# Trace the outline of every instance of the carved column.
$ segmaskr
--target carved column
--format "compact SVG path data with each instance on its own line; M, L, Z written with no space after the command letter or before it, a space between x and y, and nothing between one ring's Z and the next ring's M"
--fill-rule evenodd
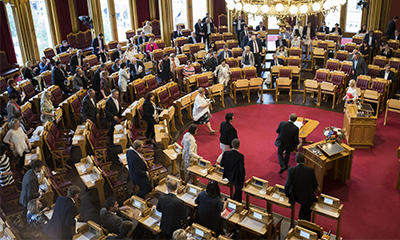
M159 0L159 10L160 20L161 34L162 38L167 46L170 46L170 32L171 32L173 28L172 11L172 0Z

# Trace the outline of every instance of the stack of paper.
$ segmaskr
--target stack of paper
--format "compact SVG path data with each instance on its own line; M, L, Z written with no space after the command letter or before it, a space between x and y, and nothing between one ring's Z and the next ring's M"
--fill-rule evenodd
M160 221L160 219L153 216L150 217L143 222L144 224L150 227L152 226L159 221Z
M93 233L89 232L85 232L85 233L75 240L88 240L92 239L95 235Z
M71 139L74 141L78 141L84 139L84 136L82 135L76 135Z
M82 177L85 182L92 182L93 185L94 183L94 181L98 179L97 178L95 174L91 173L92 174L83 175Z
M124 138L126 136L123 134L115 134L114 137L116 139Z
M186 202L190 202L193 201L193 200L195 196L191 194L187 193L183 194L180 198L182 198L180 199Z
M294 125L300 129L303 125L304 124L300 121L296 121L295 120Z

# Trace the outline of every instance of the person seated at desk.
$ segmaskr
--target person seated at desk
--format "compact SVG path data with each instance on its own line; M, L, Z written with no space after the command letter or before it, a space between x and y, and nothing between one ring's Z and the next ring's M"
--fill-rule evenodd
M218 62L217 57L218 57L217 52L212 52L214 51L210 49L209 52L209 56L206 60L204 64L204 68L208 71L214 72L216 67L218 66Z
M219 53L218 56L218 63L221 64L222 60L228 58L232 57L232 53L229 49L227 45L224 45L223 49L225 49Z
M277 51L276 54L278 56L288 57L287 52L284 46L282 44Z
M84 65L84 60L83 51L80 49L79 49L76 54L71 57L70 64L70 74L73 75L75 74L76 70L79 66L81 69Z
M273 60L271 62L271 70L273 66L286 66L284 60L280 58L278 58L277 54L274 54L273 56Z
M167 186L168 194L164 194L159 197L157 205L157 211L162 213L160 228L163 234L165 235L166 239L171 239L174 231L181 228L185 225L186 217L186 207L184 202L176 196L177 185L177 181L173 179L167 179Z
M292 47L300 47L301 49L301 41L299 37L300 36L298 32L297 31L294 35L292 42L291 41Z
M107 236L106 240L118 239L119 240L131 240L132 238L127 237L130 236L131 236L134 230L134 224L130 221L123 221L120 226L119 229L119 234L116 236Z
M388 60L389 59L393 56L393 53L391 49L387 43L386 43L382 49L380 54L381 56L385 56Z
M78 67L76 71L76 73L73 79L73 86L76 92L77 91L84 89L87 89L87 84L89 81L89 79L85 76L83 71L82 68Z
M119 72L120 68L121 60L118 58L113 61L115 61L111 68L112 72L111 70L111 74L117 72Z
M400 40L400 35L398 30L396 29L394 33L391 37L390 39L396 40Z
M366 34L364 38L364 42L367 42L370 47L372 48L373 52L374 52L376 47L380 46L380 42L376 35L375 35L373 30L370 30L368 34Z
M138 47L131 43L130 43L127 48L127 51L125 51L123 58L126 63L128 64L135 55L138 54L137 48Z
M145 26L143 27L142 31L146 34L150 34L152 33L152 29L151 22L149 21L147 21Z
M27 223L28 223L26 227L27 238L32 239L42 239L47 238L47 237L43 231L43 226L47 223L48 219L44 213L46 211L51 210L47 207L43 208L43 206L42 202L37 199L33 199L28 202L27 207Z
M7 82L8 85L7 90L9 97L12 93L17 95L17 103L20 107L22 105L22 101L21 98L23 95L24 94L20 94L18 90L17 90L14 88L18 85L17 84L15 80L10 78Z
M100 219L103 226L108 230L114 233L119 234L120 234L120 228L122 224L125 220L130 220L128 219L123 217L121 210L127 210L130 208L127 206L123 206L119 208L119 205L117 201L114 197L111 197L105 200L104 206L100 211ZM132 227L131 230L135 230L139 224L138 220L137 219L140 213L141 212L137 209L132 209L133 211L133 218L130 222L132 223Z
M339 26L339 23L337 23L336 22L335 27L332 28L331 33L334 33L340 35L338 36L342 36L342 30Z
M371 51L371 49L367 42L363 42L362 46L359 47L359 51L362 55L363 53L364 59L369 60L370 55Z
M137 79L142 78L145 76L145 68L144 64L140 61L138 61L134 56L130 61L129 66L130 80L132 80L132 81Z
M139 193L136 195L144 199L146 195L152 191L152 187L150 181L150 176L147 163L145 159L144 159L142 155L143 147L143 142L139 140L135 140L133 144L133 149L129 149L126 154L127 164L128 166L129 176L132 181L134 185L138 185L140 189Z
M68 76L66 72L62 67L62 65L60 61L58 61L55 63L55 67L53 67L52 74L52 84L55 85L59 86L65 95L66 94L70 93L69 89L68 88L65 84L65 81L68 80L67 77Z
M119 58L119 59L123 59L124 55L124 50L123 52L121 44L118 44L117 47L117 49L113 54L114 61Z
M389 98L391 98L394 96L396 89L397 91L398 85L398 81L396 81L395 74L394 72L390 70L390 65L388 64L385 65L385 70L381 70L379 73L377 77L379 77L384 79L390 81Z
M155 42L154 44L154 39L152 38L150 38L149 42L146 46L146 50L147 56L150 60L151 55L150 57L150 53L157 49L159 49L159 48Z
M175 39L179 37L183 37L184 36L182 31L182 27L181 29L180 25L176 31L174 31L173 35L173 39Z
M43 73L44 71L48 71L52 69L52 67L53 67L48 59L45 58L47 57L43 57L42 56L41 61L39 64L40 71L38 72Z
M266 26L264 26L262 21L260 21L258 26L256 26L256 30L257 32L262 31L266 31Z
M138 38L138 45L139 47L146 42L150 41L149 40L149 38L147 37L145 32L143 31L142 31L140 36Z
M297 202L301 204L298 220L304 220L311 221L311 212L310 208L317 199L314 193L318 187L318 183L315 174L314 169L309 167L304 166L304 154L299 151L296 155L297 166L290 168L289 167L287 179L285 185L285 194L289 199L289 203L293 205Z
M193 44L197 43L197 39L196 34L197 33L193 32L192 31L191 36L188 37L188 44Z
M234 192L233 200L238 201L240 204L242 201L242 191L243 185L245 181L245 176L246 176L244 164L244 155L238 151L240 146L240 142L237 138L232 141L232 150L224 152L221 161L221 167L225 167L224 168L223 178L227 178L230 184L234 185L235 189L235 194Z
M319 28L318 32L323 32L321 33L329 34L329 28L330 27L326 26L326 22L324 21L323 21L321 26Z
M278 35L278 39L275 41L276 47L277 48L283 45L283 46L288 47L288 43L287 43L286 39L282 39L282 35Z
M34 128L30 128L26 127L26 123L24 121L21 113L19 112L18 112L14 115L16 116L14 117L20 121L20 125L25 134L29 137L27 138L31 138L32 134L35 129Z
M44 126L46 122L55 122L55 117L54 106L51 100L51 92L47 90L45 90L42 95L41 102L40 101L41 113L41 121Z
M65 39L64 41L63 39L62 44L59 49L60 53L68 52L72 51L73 48L71 46Z
M38 67L33 67L33 65L31 61L27 61L25 65L26 68L24 69L23 73L23 77L25 80L29 80L35 87L37 87L39 83L38 82L34 77L38 75L39 75L39 71Z
M215 232L217 236L223 234L224 236L222 225L221 212L225 209L228 202L226 201L224 202L221 197L219 185L216 181L211 180L208 184L206 190L199 193L196 199L195 198L195 203L198 204L199 213L199 217L201 225Z

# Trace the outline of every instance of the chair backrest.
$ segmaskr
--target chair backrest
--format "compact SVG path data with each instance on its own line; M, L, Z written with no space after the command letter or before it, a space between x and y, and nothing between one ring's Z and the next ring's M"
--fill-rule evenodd
M345 72L345 74L349 76L352 75L352 62L348 61L343 61L341 65L340 70L341 71Z
M183 54L180 54L176 56L178 58L180 65L185 65L187 63L188 59L187 55Z
M356 87L361 89L362 90L366 90L369 86L371 81L371 77L369 77L371 76L361 75L357 77L356 83Z
M371 89L377 91L379 93L384 93L386 90L386 82L384 82L387 80L381 79L385 81L382 81L377 79L378 80L373 80L371 85Z
M234 82L238 80L238 79L242 79L242 72L240 68L231 68L230 80L228 81L233 82Z
M335 85L339 87L341 87L344 83L345 77L345 73L340 71L333 71L335 72L331 73L331 82Z
M229 57L224 60L226 60L226 64L228 64L230 68L233 68L237 66L237 59L233 58L234 57Z
M349 52L353 52L353 51L357 46L357 44L355 43L351 43L349 42L345 44L345 48L343 49Z
M166 104L169 103L170 99L168 90L166 89L168 88L163 87L162 86L158 92L157 90L157 94L159 102L162 103Z
M221 40L220 41L216 41L215 44L215 45L218 50L223 49L223 46L226 44L225 41Z
M337 34L332 33L328 35L328 40L331 40L335 42L336 43L338 43L339 39L339 35Z
M307 89L317 89L319 87L319 83L317 81L308 79L304 81L304 88Z
M118 42L116 41L110 41L108 44L108 48L109 50L114 49L116 49L118 44Z
M222 39L222 35L218 33L212 33L210 37L210 41L213 42L214 42L218 41Z
M379 40L380 42L383 34L382 31L378 30L374 30L374 33Z
M400 67L400 58L394 58L392 57L389 61L389 63L390 67L396 69L394 70L399 71Z
M319 48L323 48L321 49L327 50L328 48L328 43L324 42L318 42L317 47Z
M192 64L192 65L195 69L195 74L198 74L202 72L200 63L196 62L195 62L193 63Z
M151 57L152 61L158 62L163 58L163 54L164 54L163 50L159 49L156 49L151 52Z
M148 75L144 77L145 83L146 81L147 88L151 91L156 89L157 87L158 89L158 85L156 77L153 75Z
M62 53L58 54L59 61L64 65L69 65L70 60L70 56L69 53Z
M21 112L27 123L33 123L36 119L33 112L31 108L31 104L28 102L24 104L21 108Z
M368 70L367 75L370 76L372 77L370 78L377 78L375 77L379 74L380 70L380 67L376 65L369 64L368 66Z
M70 102L71 108L73 113L80 113L81 109L81 102L77 96L75 95L74 95L69 98L68 99L69 104Z
M87 59L90 66L100 65L99 64L99 63L98 59L96 55L90 55L85 58Z
M233 34L229 32L220 32L221 35L222 33L223 38L222 40L225 41L232 40L233 38ZM224 26L223 28L225 28ZM227 31L227 28L226 29Z
M55 55L56 55L53 48L47 48L43 50L44 55L47 59L52 60Z
M56 141L53 135L47 131L43 131L43 138L47 146L50 150L58 148L57 147Z
M185 37L179 37L175 39L174 40L174 46L178 48L179 48L184 45L187 44L187 38Z
M316 34L316 38L319 40L325 40L326 36L326 33L321 32L317 32Z
M384 68L384 67L386 63L386 58L387 57L378 55L373 58L373 63L371 64L379 66L380 68Z
M184 70L185 65L179 65L181 66L177 66L176 70L174 71L176 71L176 75L177 79L183 79L184 77L183 72L183 68Z
M249 80L252 78L257 78L257 69L254 67L245 67L243 70L244 74L244 77Z
M155 36L160 36L161 34L160 21L155 19L156 20L152 20L151 23L152 27L152 31Z
M7 89L7 82L5 78L1 77L0 78L0 93L2 93L6 91Z
M348 56L348 51L342 50L338 50L335 55L335 59L338 59L340 61L346 61Z
M328 80L329 72L329 70L325 69L318 69L316 72L314 80L318 81L316 82L320 82L327 81Z
M36 95L36 92L34 87L32 83L29 80L25 80L19 84L22 89L24 92L26 96L26 99L29 99Z
M136 95L140 95L144 96L146 93L146 85L144 80L142 79L138 79L134 81L133 80L133 84L135 92Z
M168 56L172 53L176 54L174 53L176 53L176 49L172 47L165 47L163 50L164 54L168 54Z
M229 49L232 49L236 47L237 49L238 45L238 41L233 39L231 40L226 40L227 45Z
M393 48L393 50L397 50L399 47L399 40L398 40L391 39L387 41L388 44L390 48Z
M158 40L155 40L156 45L161 49L164 49L165 48L165 44L164 40L160 39L156 39Z
M301 67L301 61L300 57L296 56L291 56L287 58L288 62L288 66L294 66Z
M236 47L232 49L232 54L234 58L241 57L243 53L243 49L238 47Z
M228 31L228 27L224 26L220 26L218 29L218 32L221 34L229 32Z
M183 23L177 23L176 26L176 31L178 31L179 26L182 30L185 29L185 24Z
M340 61L336 59L330 59L327 61L326 68L327 69L331 71L335 71L339 69L339 67Z
M189 53L193 55L199 51L200 51L200 47L198 45L192 44L189 46Z
M296 56L300 58L301 58L302 53L302 49L298 47L292 47L288 50L290 50L290 56Z
M287 78L291 79L292 77L292 68L288 67L281 67L279 70L279 78Z
M173 99L177 99L179 98L181 94L180 93L179 87L175 82L173 85L172 83L169 87L168 85L168 90L170 94L170 97Z
M119 72L114 72L109 78L114 82L114 86L117 87L118 87L119 76Z
M198 83L198 87L202 87L205 88L209 87L209 85L208 76L203 74L201 74L197 76L196 79Z
M225 14L221 14L217 16L219 17L218 18L219 26L227 26L227 15Z
M53 84L53 88L51 90L52 96L52 100L57 102L61 102L63 99L63 95L62 90L58 87L60 86L54 86Z
M352 38L352 42L358 45L360 45L363 41L363 37L353 36Z

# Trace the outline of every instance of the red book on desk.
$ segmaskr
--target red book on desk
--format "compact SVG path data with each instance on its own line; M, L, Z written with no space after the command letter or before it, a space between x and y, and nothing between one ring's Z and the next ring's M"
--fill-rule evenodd
M225 220L226 219L230 218L235 211L227 207L228 208L224 208L226 209L221 213L221 218L222 216Z

